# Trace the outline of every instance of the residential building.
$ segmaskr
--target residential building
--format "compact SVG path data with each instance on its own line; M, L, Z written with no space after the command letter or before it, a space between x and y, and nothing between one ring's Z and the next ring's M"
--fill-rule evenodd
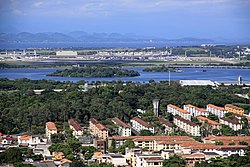
M192 117L196 117L202 115L202 116L206 116L206 118L209 114L206 110L199 108L190 104L186 104L188 105L184 105L184 110L188 111L191 115Z
M6 145L10 145L14 143L15 139L11 136L10 135L4 134L0 132L0 145L4 145L2 146Z
M205 154L203 153L195 153L191 154L181 154L180 157L184 158L186 162L186 166L188 167L192 167L194 166L196 162L200 162L205 161Z
M131 127L119 119L119 118L116 117L111 120L114 122L114 125L115 123L118 127L118 135L121 136L131 136Z
M228 111L224 108L216 106L212 104L208 104L206 108L207 111L219 117L220 118L224 117L227 112L228 114Z
M120 154L111 153L107 154L99 154L99 155L94 158L96 158L98 163L110 163L114 165L114 167L117 167L122 166L127 167L129 166L127 162L126 163L126 158L122 155Z
M235 131L240 130L238 129L242 129L242 125L238 119L234 117L233 119L231 118L224 117L219 119L221 124L227 125L232 129Z
M138 132L140 132L142 130L148 130L152 133L154 134L154 128L153 126L149 124L145 121L137 117L135 117L131 119L132 128Z
M175 116L174 119L174 124L180 129L193 136L201 136L200 131L200 126L194 123L179 116Z
M73 131L73 137L74 135L77 139L78 137L83 135L83 129L79 123L74 119L69 119L68 121L70 129L74 130Z
M105 152L106 154L106 141L104 140L94 140L93 143L94 143L94 147L96 147L100 152L104 154Z
M199 123L200 121L208 132L212 133L213 128L214 129L216 129L220 130L221 128L221 124L215 121L214 121L202 116L197 116L199 117L195 117L199 120Z
M57 134L57 130L56 126L54 122L46 122L46 129L45 130L46 136L50 141L51 139L51 135L53 134Z
M174 132L174 125L172 123L165 119L158 117L157 116L158 121L163 125L164 129L162 133L166 134L170 134L170 133Z
M204 143L213 143L213 144L217 142L215 141L223 142L223 145L230 145L228 144L233 143L237 145L241 144L240 143L240 142L244 142L248 143L248 147L250 144L250 136L208 136L210 137L206 137L202 140L204 140Z
M89 126L90 132L92 135L97 137L101 139L106 139L108 136L108 128L107 128L97 120L93 118L92 117L89 121Z
M178 115L183 118L187 120L191 120L191 114L187 111L180 108L174 105L170 104L168 104L167 107L167 112L171 113L175 116L176 115Z
M162 157L159 155L147 154L149 155L144 154L140 155L141 154L136 154L135 161L135 167L162 167L163 163L163 159L164 161L163 157Z
M244 113L244 109L233 105L231 104L226 104L225 107L226 110L233 113L243 115Z
M124 142L128 140L132 140L135 144L137 146L140 148L143 148L149 150L155 151L159 151L165 149L170 150L179 149L179 144L185 142L191 143L196 141L192 138L187 136L125 136L114 136L108 138L108 146L111 146L112 142L115 142L116 149L117 148L123 144L124 144Z

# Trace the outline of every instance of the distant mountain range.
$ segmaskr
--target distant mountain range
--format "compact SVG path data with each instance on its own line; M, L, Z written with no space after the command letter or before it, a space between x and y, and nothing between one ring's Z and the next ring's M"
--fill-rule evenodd
M77 42L105 42L103 43L111 42L109 43L116 42L169 42L194 43L212 43L215 41L213 40L209 39L189 38L169 39L161 38L149 37L139 36L134 34L130 34L108 33L90 33L92 34L82 31L74 31L67 34L55 32L38 33L34 33L24 32L13 34L15 33L0 33L0 43L56 43Z

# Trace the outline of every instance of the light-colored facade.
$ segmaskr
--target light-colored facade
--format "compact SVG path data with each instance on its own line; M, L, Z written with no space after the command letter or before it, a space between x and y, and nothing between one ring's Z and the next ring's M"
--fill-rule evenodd
M117 117L112 119L113 123L117 125L118 127L118 135L121 136L131 136L131 128L130 126L126 124L118 118Z
M136 155L135 160L135 166L133 167L162 167L163 163L163 159L164 161L163 157L162 157L159 155L154 155L150 154L152 155Z
M200 126L199 126L194 123L179 116L175 116L174 119L174 124L179 128L189 134L193 136L201 136L200 131Z
M73 131L73 136L77 138L78 138L78 137L83 135L83 129L78 122L74 119L69 119L68 121L70 129L74 130Z
M188 105L184 105L184 110L188 111L191 115L191 116L196 117L201 115L204 116L208 116L209 113L205 110L197 107L190 104L186 104Z
M143 120L137 117L135 117L131 119L132 128L138 132L140 132L142 130L148 130L152 133L154 134L154 127Z
M229 127L235 131L237 131L241 129L242 129L242 124L240 124L239 120L237 118L233 118L235 119L233 120L229 118L224 117L219 119L221 124L228 125Z
M221 128L221 124L215 121L214 121L202 116L197 116L199 117L196 117L199 121L200 122L204 125L202 126L205 126L206 130L207 130L211 133L213 129L217 129L220 130Z
M89 121L89 128L90 132L92 135L97 137L101 139L106 139L108 136L108 128L106 128L103 124L99 123L99 121L93 118L92 117Z
M231 104L226 104L225 107L226 110L233 113L241 115L245 114L244 113L244 109L233 105Z
M53 134L57 134L57 130L56 126L54 122L47 122L46 125L45 134L46 132L46 136L50 141L51 139L51 135Z
M168 104L167 107L167 112L171 113L175 116L176 115L178 115L183 118L187 120L191 120L191 114L187 111L180 108L174 105L170 104Z
M224 117L227 112L228 114L228 111L224 108L216 106L212 104L208 104L206 107L206 111L207 111L219 117L220 118Z
M162 118L158 117L157 116L158 121L163 125L164 129L163 133L165 134L169 134L173 132L174 132L174 125L170 122Z

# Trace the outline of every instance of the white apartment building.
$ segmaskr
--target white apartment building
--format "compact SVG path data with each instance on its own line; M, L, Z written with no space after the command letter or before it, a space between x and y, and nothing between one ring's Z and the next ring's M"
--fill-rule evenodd
M191 115L191 116L196 117L201 115L207 117L209 114L206 110L199 108L190 104L186 104L188 105L184 105L184 110L188 111Z
M220 118L224 117L227 112L228 114L228 111L224 108L216 106L212 104L208 104L206 107L206 111L207 111L219 117Z
M56 126L54 122L46 122L46 127L45 132L46 130L45 134L46 132L46 137L50 140L51 139L51 135L53 134L57 134L57 130Z
M132 128L138 132L140 132L142 130L148 130L152 133L154 134L154 127L143 120L137 117L135 117L131 119Z
M164 125L164 132L162 133L167 134L171 134L169 133L174 132L174 125L170 122L169 121L159 117L157 117L159 122L162 123L163 127Z
M164 158L159 155L145 154L136 154L135 161L135 166L138 167L162 167Z
M221 124L227 125L232 129L235 131L242 129L242 124L240 124L239 120L236 118L232 119L225 117L221 118L219 120Z
M200 131L200 126L195 124L196 123L194 123L179 116L175 116L174 119L174 124L182 130L189 134L193 136L201 136Z
M68 121L70 129L74 130L73 131L73 133L72 133L74 137L78 138L78 137L83 135L83 130L79 123L74 119L69 119Z
M121 136L131 136L131 128L130 126L126 124L118 118L116 117L112 119L113 123L117 125L118 127L118 135Z
M191 114L187 111L180 108L174 105L170 104L168 104L167 107L167 112L171 113L175 116L176 115L178 115L183 118L187 120L191 120Z

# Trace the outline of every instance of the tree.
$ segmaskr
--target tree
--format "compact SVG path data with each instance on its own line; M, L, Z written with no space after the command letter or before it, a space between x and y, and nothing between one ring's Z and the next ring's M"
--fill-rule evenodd
M0 155L0 163L13 163L22 162L24 159L22 155L22 152L20 148L16 147L12 147L8 148L5 152L1 152Z
M153 136L153 133L151 131L147 130L141 130L139 133L140 136Z
M135 148L135 145L133 141L131 140L126 140L123 145L119 146L117 149L117 151L123 154L125 154L125 149L128 148Z
M164 160L163 163L163 167L185 167L186 163L184 159L177 155L176 155L169 157L169 159Z
M248 145L248 143L244 141L240 141L239 144L240 145Z
M215 145L223 145L225 144L221 141L217 141L216 140Z

